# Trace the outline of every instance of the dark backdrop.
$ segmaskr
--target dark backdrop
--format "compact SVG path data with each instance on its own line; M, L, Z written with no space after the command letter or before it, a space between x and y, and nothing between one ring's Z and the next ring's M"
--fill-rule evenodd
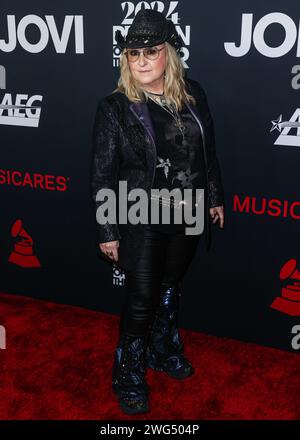
M180 313L180 324L184 327L221 336L292 350L292 327L299 322L296 279L281 280L279 276L282 265L293 258L300 268L299 247L299 127L290 127L272 130L271 120L298 121L300 51L297 47L299 12L298 1L220 1L200 2L193 0L175 2L153 2L151 7L159 8L176 23L186 42L185 62L189 77L200 81L206 92L215 123L217 150L221 166L226 196L226 226L224 231L213 225L213 246L208 254L201 240L197 253L186 275ZM9 2L5 0L1 2L0 25L0 103L40 106L30 110L0 109L0 137L1 141L0 188L1 193L0 240L1 291L25 295L119 314L124 291L124 278L96 256L94 210L89 191L89 168L92 145L91 135L97 101L115 88L118 77L118 54L113 37L116 27L128 26L142 3L148 7L148 2L90 2L61 0L59 4L43 5L39 1ZM232 50L233 42L240 47L242 21L253 20L249 52ZM287 283L296 292L293 302L287 299L289 310L275 310L270 306L276 297L280 297ZM276 51L284 43L290 46ZM241 209L237 207L244 202L248 205ZM30 103L34 95L42 96Z

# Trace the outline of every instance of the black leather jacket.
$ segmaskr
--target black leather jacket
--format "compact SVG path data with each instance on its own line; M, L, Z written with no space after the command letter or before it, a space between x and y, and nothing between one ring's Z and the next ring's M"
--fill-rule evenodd
M154 178L156 163L155 133L146 103L133 103L122 93L118 91L110 94L99 101L96 113L92 137L93 147L90 176L91 194L96 210L102 202L96 201L96 194L100 188L112 188L118 193L118 180L127 180L128 193L132 188L142 188L150 194ZM204 188L205 214L204 232L207 249L209 249L211 236L209 212L209 208L224 205L224 195L219 164L216 154L215 147L214 125L207 101L205 92L199 82L185 78L185 82L189 93L195 97L197 103L195 107L192 103L187 104L201 130L203 143L203 153L205 161L206 179L207 186ZM103 257L98 244L119 239L119 257L118 266L122 268L132 268L137 260L142 249L144 224L111 224L101 225L96 222L98 230L97 250L99 256Z

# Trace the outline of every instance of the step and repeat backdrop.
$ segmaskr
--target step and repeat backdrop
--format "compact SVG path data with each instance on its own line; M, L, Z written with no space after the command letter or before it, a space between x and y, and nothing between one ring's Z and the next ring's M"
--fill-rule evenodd
M140 7L157 9L173 21L185 44L183 61L188 77L198 80L205 89L215 125L216 144L226 196L226 217L224 230L212 224L213 240L211 250L206 252L203 238L185 277L180 312L180 326L214 335L300 352L300 259L299 242L300 198L299 194L300 126L300 48L299 9L297 1L213 1L204 3L194 0L139 2L113 0L106 2L61 1L47 6L38 1L10 2L3 0L0 13L0 187L1 195L0 240L1 291L119 314L126 290L126 279L121 269L99 259L96 250L97 235L94 206L91 198L89 177L92 146L92 131L97 102L115 89L119 75L119 52L114 36L119 28L125 35Z

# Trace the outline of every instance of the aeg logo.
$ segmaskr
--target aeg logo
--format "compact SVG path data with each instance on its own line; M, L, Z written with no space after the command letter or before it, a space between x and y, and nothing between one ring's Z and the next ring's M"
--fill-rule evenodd
M41 112L41 105L34 105L35 103L40 104L43 98L41 95L36 95L30 96L27 94L16 94L15 99L11 93L6 93L0 102L0 125L9 125L29 127L33 127L37 128L39 125L40 116ZM4 111L6 114L2 115Z
M8 35L7 41L0 39L0 51L7 52L13 52L16 48L18 42L23 49L31 53L38 53L43 51L48 46L50 36L51 37L56 53L65 53L70 39L72 28L74 28L74 41L75 53L80 54L84 53L83 22L83 15L76 16L70 15L65 16L64 24L60 35L53 15L45 15L44 19L36 15L28 15L22 18L17 25L15 15L7 15L7 30L3 30L3 35ZM26 35L32 27L36 27L38 30L39 38L37 42L33 43L28 40Z
M247 54L250 50L252 41L258 52L264 56L272 58L277 58L285 55L296 45L296 56L300 57L300 40L298 36L298 30L295 23L292 18L285 14L277 12L274 12L266 15L259 20L253 28L253 14L244 13L242 16L240 44L239 46L234 42L225 42L224 45L226 52L233 57L241 57ZM281 26L283 29L285 34L284 39L281 44L276 47L270 46L265 40L264 36L265 32L269 26L275 24Z
M41 95L34 95L30 96L27 94L18 94L14 95L10 93L6 93L3 97L0 96L0 125L10 125L32 127L38 127L40 118L41 109L41 105L32 105L35 104L40 104L43 98ZM0 89L6 89L6 72L5 67L0 65Z

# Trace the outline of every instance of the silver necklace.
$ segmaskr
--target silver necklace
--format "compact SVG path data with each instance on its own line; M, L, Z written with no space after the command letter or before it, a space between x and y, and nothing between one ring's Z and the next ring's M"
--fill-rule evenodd
M158 94L151 92L144 91L145 93L151 100L159 105L173 117L175 121L175 126L181 133L184 141L185 136L184 133L186 130L186 128L176 108L173 104L168 104L165 99L164 94ZM152 95L161 97L160 98L160 99L153 98L153 96Z

